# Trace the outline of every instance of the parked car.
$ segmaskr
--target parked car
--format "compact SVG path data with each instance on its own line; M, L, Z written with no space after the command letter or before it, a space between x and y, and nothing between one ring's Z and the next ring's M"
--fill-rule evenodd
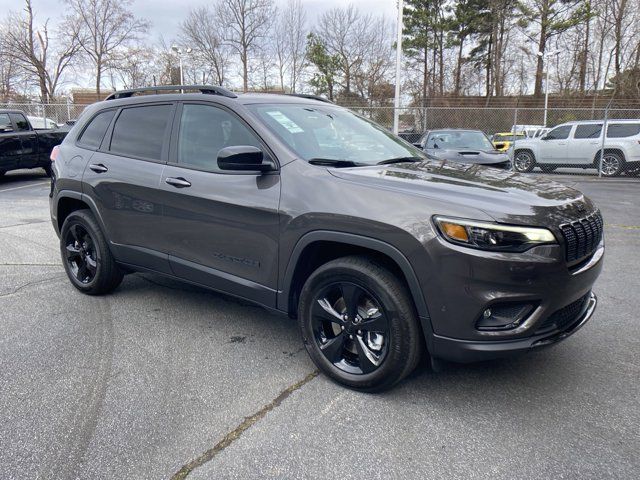
M536 166L549 173L559 167L588 168L599 168L602 143L602 121L578 121L562 124L552 129L545 135L536 139L518 141L514 151L514 169L520 172L531 172ZM602 161L602 176L616 176L626 171L637 171L640 167L640 119L624 120L615 120L608 122L604 154Z
M144 89L115 92L106 100L89 106L60 146L55 148L50 203L52 223L59 236L62 261L72 286L89 295L112 292L130 271L150 271L220 291L297 319L305 348L319 369L338 382L365 391L387 389L411 373L421 357L467 362L525 352L555 344L577 331L593 314L597 301L591 289L603 266L602 218L595 204L573 188L500 170L429 160L423 152L370 121L342 107L309 98L268 94L235 94L220 87L183 87L203 93L139 95ZM173 87L151 87L157 92L177 90Z
M514 142L514 138L516 142L517 141L527 138L524 132L516 132L515 134L512 132L503 132L499 133L495 133L492 137L492 142L495 149L501 152L507 152Z
M37 116L26 116L33 129L36 130L57 129L61 126L54 120L49 118L45 118Z
M12 110L0 109L0 176L11 170L27 168L43 168L47 174L51 176L51 161L49 157L54 146L60 144L66 135L68 131L50 130L35 130L25 114L18 110Z
M477 130L451 129L434 129L425 133L416 145L424 151L435 158L439 159L471 164L477 164L504 169L510 169L510 159L508 155L495 149L491 142L484 132Z

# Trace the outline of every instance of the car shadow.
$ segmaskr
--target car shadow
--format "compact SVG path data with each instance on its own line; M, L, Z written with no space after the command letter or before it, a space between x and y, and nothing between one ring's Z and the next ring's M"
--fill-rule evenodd
M28 169L11 171L0 177L0 185L15 184L23 182L35 181L49 178L47 176L42 169L38 168L39 169Z

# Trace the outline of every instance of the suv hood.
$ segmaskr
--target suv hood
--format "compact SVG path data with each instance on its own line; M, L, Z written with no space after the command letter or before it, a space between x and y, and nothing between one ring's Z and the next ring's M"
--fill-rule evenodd
M479 209L499 222L526 225L540 225L552 227L586 216L595 210L593 204L579 191L554 182L535 177L484 167L480 165L467 165L444 161L427 161L423 162L335 169L329 169L330 173L336 177L366 185L412 195L430 198L446 203L462 205Z

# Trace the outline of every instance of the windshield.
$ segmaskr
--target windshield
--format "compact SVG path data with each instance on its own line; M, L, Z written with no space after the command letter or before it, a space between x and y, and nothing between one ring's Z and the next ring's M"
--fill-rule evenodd
M373 165L384 161L409 157L427 158L420 150L405 142L383 128L345 109L328 105L322 106L303 104L255 104L247 106L262 122L300 157L305 160L336 160L352 162L358 165Z
M438 131L429 133L426 144L426 148L431 149L463 149L492 150L494 147L484 133L477 131Z

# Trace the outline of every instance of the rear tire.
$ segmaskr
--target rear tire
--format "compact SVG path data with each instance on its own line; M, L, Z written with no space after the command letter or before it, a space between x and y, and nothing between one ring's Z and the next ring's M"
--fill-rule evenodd
M298 310L298 320L305 346L311 358L320 370L334 380L351 388L369 392L386 390L399 382L415 369L423 349L422 333L412 300L404 283L388 270L365 256L349 256L330 261L313 272L302 288Z
M606 152L606 150L602 159L602 164L600 161L600 154L597 155L596 163L596 167L599 171L601 164L602 168L602 176L609 177L619 176L623 172L625 168L625 162L624 157L620 154L616 152Z
M532 171L536 165L535 158L531 152L524 150L516 151L514 155L513 167L515 171L522 173L527 173Z
M111 292L120 284L123 278L123 274L116 264L108 246L107 242L93 214L88 210L78 210L69 214L62 226L60 238L60 248L62 260L66 273L74 287L84 293L91 295L99 295Z

